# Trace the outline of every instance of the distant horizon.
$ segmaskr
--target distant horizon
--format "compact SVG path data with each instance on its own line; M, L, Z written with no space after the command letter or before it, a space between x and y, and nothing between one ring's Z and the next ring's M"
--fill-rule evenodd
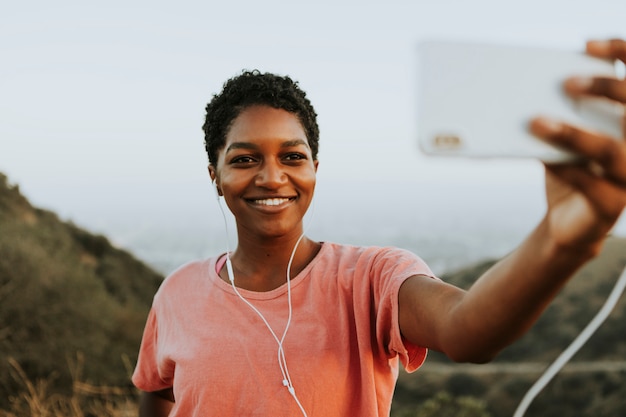
M305 218L305 224L310 226L308 235L317 240L364 245L398 246L412 251L426 260L436 273L443 273L486 259L501 257L515 248L539 221L545 208L542 184L482 184L450 183L445 186L409 181L390 183L382 181L322 181L318 188L313 210ZM73 208L73 213L39 205L37 199L24 192L31 203L37 207L56 212L63 221L70 221L91 232L104 235L115 245L130 252L164 274L189 261L223 252L226 248L224 225L215 198L203 184L188 184L184 187L169 185L160 190L152 188L144 190L130 204L112 194L108 207L101 207L86 188L82 193L82 206ZM615 230L616 236L626 236L626 215ZM230 248L235 246L235 228L229 213ZM9 177L9 183L18 185L23 193L22 184L17 184ZM412 197L409 192L416 190L420 192Z

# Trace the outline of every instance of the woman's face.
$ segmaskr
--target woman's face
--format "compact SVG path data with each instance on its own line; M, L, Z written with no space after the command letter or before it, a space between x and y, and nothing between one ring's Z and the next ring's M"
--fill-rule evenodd
M318 161L313 160L305 133L297 116L285 110L260 105L250 107L242 111L234 121L227 134L224 148L220 150L217 165L209 167L211 177L216 180L216 185L236 219L241 239L241 233L248 233L263 238L302 234L302 219L313 198Z

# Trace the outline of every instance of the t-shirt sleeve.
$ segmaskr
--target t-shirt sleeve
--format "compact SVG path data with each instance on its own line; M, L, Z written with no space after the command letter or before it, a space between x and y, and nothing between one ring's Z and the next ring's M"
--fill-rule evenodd
M171 379L164 375L170 374L165 363L159 362L158 326L156 313L154 307L150 311L147 320L143 335L136 366L132 377L132 381L135 386L143 391L150 392L162 390L171 387L172 383L167 380Z
M424 363L427 353L427 348L412 344L401 335L399 324L399 304L398 299L400 287L407 278L417 275L424 275L437 279L425 262L411 252L395 248L385 248L379 253L374 264L375 274L374 290L377 301L376 328L377 338L382 348L386 350L391 357L398 356L405 370L409 372L415 371Z

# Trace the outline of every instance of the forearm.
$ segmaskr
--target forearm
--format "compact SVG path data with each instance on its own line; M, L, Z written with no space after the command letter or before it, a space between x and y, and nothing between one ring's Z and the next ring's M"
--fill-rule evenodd
M495 265L476 281L459 303L452 318L456 323L449 328L466 329L463 333L450 336L465 338L452 345L465 346L459 356L458 360L483 361L488 360L527 331L559 291L578 269L599 251L599 243L565 247L554 242L550 235L548 223L545 219L517 249Z

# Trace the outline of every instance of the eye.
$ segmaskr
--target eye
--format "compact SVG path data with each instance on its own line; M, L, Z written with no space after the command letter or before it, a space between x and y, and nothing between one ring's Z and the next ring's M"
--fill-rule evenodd
M288 161L297 161L304 160L308 159L306 155L301 153L296 152L292 152L285 155L284 159Z
M242 155L231 158L230 163L233 164L238 164L240 165L251 164L257 161L252 157L248 155Z

